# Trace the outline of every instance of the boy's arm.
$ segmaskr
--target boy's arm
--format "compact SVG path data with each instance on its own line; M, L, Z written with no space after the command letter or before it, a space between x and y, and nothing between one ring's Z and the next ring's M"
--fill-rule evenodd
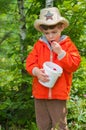
M28 71L31 75L35 75L33 73L33 68L37 67L38 69L39 67L37 63L38 57L37 52L35 44L32 50L29 54L26 59L26 67L27 73Z
M59 59L59 61L64 70L69 71L67 72L72 72L76 71L80 64L81 60L81 58L77 48L76 47L69 37L68 36L67 41L64 42L67 42L65 48L62 49L67 53L65 53L65 57L64 55L63 58Z

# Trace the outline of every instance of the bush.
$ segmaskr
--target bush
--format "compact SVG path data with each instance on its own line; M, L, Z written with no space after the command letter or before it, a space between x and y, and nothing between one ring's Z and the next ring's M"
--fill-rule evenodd
M85 57L82 57L82 61L80 67L74 74L73 82L71 92L71 96L70 101L69 99L67 106L68 104L68 111L69 111L68 115L68 119L69 129L72 130L85 130L86 126L86 61Z

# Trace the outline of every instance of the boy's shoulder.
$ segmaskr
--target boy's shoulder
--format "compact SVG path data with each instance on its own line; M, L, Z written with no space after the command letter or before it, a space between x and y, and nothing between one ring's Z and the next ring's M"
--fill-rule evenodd
M60 40L59 38L59 42L65 39L66 37L67 39L67 35L61 35Z

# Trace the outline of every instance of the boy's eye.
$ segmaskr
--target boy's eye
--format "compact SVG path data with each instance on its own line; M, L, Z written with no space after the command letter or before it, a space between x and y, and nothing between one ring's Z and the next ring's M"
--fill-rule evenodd
M45 31L45 35L49 35L50 33L46 32ZM52 32L51 34L57 34L57 32Z
M45 33L47 35L50 33Z
M56 34L58 32L53 32L51 33Z
M46 32L44 33L47 35L50 33Z

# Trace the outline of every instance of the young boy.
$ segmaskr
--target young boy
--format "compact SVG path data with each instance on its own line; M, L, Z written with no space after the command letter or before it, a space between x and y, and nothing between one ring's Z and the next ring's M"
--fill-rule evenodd
M26 60L26 69L33 77L33 86L32 91L35 103L35 105L36 119L39 130L52 130L50 129L57 130L68 130L67 123L66 114L67 116L66 102L69 97L70 90L72 81L72 75L74 71L76 71L79 66L80 62L80 56L78 51L76 47L72 41L71 41L70 37L65 35L61 35L61 33L69 24L68 20L61 16L59 10L55 7L51 7L53 8L45 8L40 11L40 19L37 19L34 24L34 25L36 29L44 34L35 44L32 51L31 52L28 56ZM43 63L47 61L50 61L55 63L63 68L63 72L62 74L56 82L53 88L49 88L42 85L39 81L39 80L43 82L49 82L49 77L45 72L43 68Z

